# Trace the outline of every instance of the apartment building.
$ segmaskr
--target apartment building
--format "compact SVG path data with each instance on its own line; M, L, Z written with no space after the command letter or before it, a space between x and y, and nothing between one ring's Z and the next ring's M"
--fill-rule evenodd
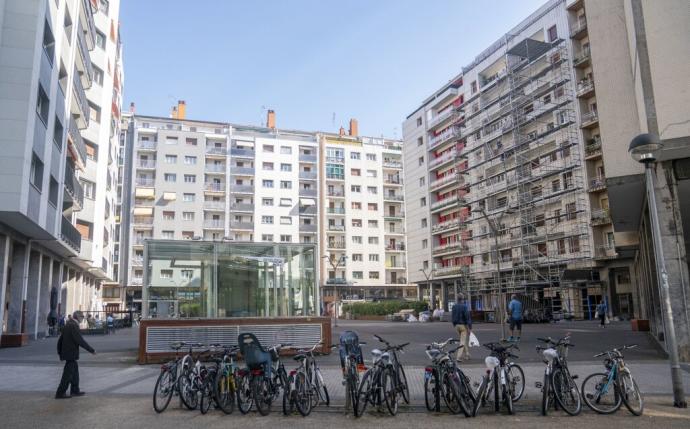
M320 237L321 270L323 274L321 286L325 305L344 299L397 298L415 298L416 289L407 287L406 241L404 225L405 207L403 195L402 160L402 149L400 141L357 136L357 122L353 120L347 136L342 128L340 134L319 134L320 154Z
M107 76L98 76L92 62L101 41L96 30L96 20L117 23L118 2L101 0L26 1L10 0L0 4L0 55L4 60L0 66L0 79L3 83L0 93L0 116L3 132L0 136L3 152L0 156L2 184L0 204L0 309L3 346L23 345L31 338L43 337L48 331L48 319L77 310L93 311L102 310L100 288L107 274L82 259L82 236L77 219L87 204L80 176L87 174L89 152L82 133L92 138L101 132L92 123L92 106L104 112L114 107L109 91L106 103L96 97L88 98L86 93L101 80L112 80L115 66L115 49L110 50L112 67ZM112 47L120 45L116 33L107 32Z
M551 313L557 316L591 317L594 305L613 291L631 287L629 277L606 278L611 262L625 267L608 236L611 226L606 211L605 188L602 184L603 170L594 163L598 138L596 104L581 57L585 48L575 19L562 0L549 1L481 53L455 77L426 100L404 121L405 181L416 185L406 187L408 241L410 246L410 280L419 285L420 295L445 308L459 290L469 295L474 309L493 311L512 292L521 294L529 314ZM611 288L611 280L622 284Z

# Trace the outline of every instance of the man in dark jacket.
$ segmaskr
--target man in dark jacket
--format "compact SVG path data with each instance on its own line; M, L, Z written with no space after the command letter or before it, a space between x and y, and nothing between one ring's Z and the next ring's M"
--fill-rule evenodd
M76 311L71 319L66 322L57 344L57 349L60 360L64 360L65 364L61 380L54 398L59 399L69 398L73 396L83 396L85 393L79 389L79 375L77 361L79 358L79 346L93 354L97 352L84 340L80 332L79 324L84 318L82 311ZM71 396L66 394L67 390L71 385Z
M466 302L465 302L463 294L458 294L456 302L452 309L452 322L458 333L460 338L460 341L463 347L459 351L457 358L459 361L464 359L468 360L470 359L469 346L469 338L471 333L472 325L471 313Z

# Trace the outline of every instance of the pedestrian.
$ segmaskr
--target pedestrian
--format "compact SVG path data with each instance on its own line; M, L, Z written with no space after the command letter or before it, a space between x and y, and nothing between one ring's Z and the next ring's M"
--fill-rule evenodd
M462 346L457 357L457 361L470 360L469 344L469 340L472 328L472 323L471 314L463 294L458 294L455 304L452 309L452 322L460 338L460 342Z
M605 327L605 322L606 318L607 308L606 304L604 300L602 300L597 307L596 314L597 312L597 316L600 320L600 327L603 328Z
M114 319L112 315L113 314L108 314L106 319L107 327L107 333L109 334L114 333Z
M57 343L57 350L61 361L65 361L62 377L55 396L56 399L63 399L75 396L83 396L85 393L79 389L79 374L77 361L79 358L79 347L83 348L92 354L96 354L95 350L84 340L80 332L79 325L84 319L82 311L75 311L72 318L69 318ZM68 386L70 388L71 396L66 394Z
M514 341L519 342L521 337L521 331L523 315L523 310L522 303L518 300L516 295L512 293L510 304L509 302L507 316L509 319L510 336L509 341ZM515 335L515 331L517 331L517 335Z

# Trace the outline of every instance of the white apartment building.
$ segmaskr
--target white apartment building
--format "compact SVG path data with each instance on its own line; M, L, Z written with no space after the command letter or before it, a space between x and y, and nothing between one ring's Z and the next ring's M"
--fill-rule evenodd
M88 151L81 133L101 134L97 126L91 124L92 106L106 112L117 106L112 97L112 82L107 97L91 99L90 106L86 93L98 78L92 62L99 42L95 19L117 22L118 1L95 0L33 1L10 0L0 3L0 80L3 84L0 90L0 121L3 131L0 139L3 149L0 159L1 192L0 209L0 317L3 346L16 346L48 333L48 320L77 310L102 311L100 288L107 275L97 272L101 266L81 261L82 243L80 230L76 227L78 214L87 205L80 179L88 167ZM110 77L102 76L103 84L112 79L116 63L115 46L119 46L118 33L108 32L112 57Z

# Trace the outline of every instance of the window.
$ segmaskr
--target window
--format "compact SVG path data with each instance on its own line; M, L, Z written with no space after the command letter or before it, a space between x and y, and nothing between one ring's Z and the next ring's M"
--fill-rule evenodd
M560 179L559 181L558 179L551 182L552 186L552 192L556 192L560 191Z
M161 269L160 274L160 278L163 279L172 279L173 277L173 270L171 269Z
M184 193L183 196L183 201L186 202L194 202L195 200L195 194L193 193Z
M263 145L262 150L266 153L274 153L274 146L272 145Z
M283 225L291 225L292 223L292 218L289 216L281 216L280 219L280 224Z
M194 219L194 212L183 212L183 220L186 221L193 221Z
M368 237L368 244L373 245L378 245L379 243L379 238L377 237Z
M475 94L476 93L478 88L477 87L477 83L476 81L472 81L471 84L471 94Z
M43 48L46 55L51 65L52 65L54 61L55 41L53 33L47 20L44 23L43 44Z
M351 171L351 176L361 176L361 170L359 169L352 168Z
M567 220L571 220L575 219L577 215L576 212L576 203L567 203L566 206L566 218Z
M353 227L362 227L362 220L360 219L352 219L352 221L351 222Z
M184 161L185 164L188 165L196 165L197 163L197 157L195 156L185 156Z
M560 255L566 254L565 241L564 239L561 239L557 241L557 247L559 256Z
M100 123L101 119L101 111L100 107L90 102L88 102L90 109L90 114L89 116L91 121L93 121L96 123Z
M94 75L93 73L93 78L95 83L100 86L103 86L104 73L101 69L94 65L93 64Z
M369 279L379 279L379 272L377 271L370 271L368 274Z
M567 172L563 174L563 187L564 189L568 189L572 187L573 186L572 173L573 172Z
M95 192L96 188L95 183L84 179L80 179L80 181L84 190L85 199L86 198L91 199L91 200L95 199Z
M68 8L65 9L65 13L64 24L63 22L65 32L67 35L67 39L68 43L71 43L71 37L73 28L73 22ZM58 3L56 0L56 4Z
M262 224L272 224L274 223L273 218L274 220L273 216L262 216L261 220Z
M357 210L361 210L362 206L362 203L360 202L351 202L351 208Z
M107 16L109 12L109 0L99 0L99 10L105 14Z
M353 244L362 244L362 236L352 236L352 240Z
M195 146L197 146L197 139L195 138L186 138L186 145Z
M558 99L564 96L564 89L561 85L561 87L556 88L554 92L554 96L557 100Z
M262 181L262 186L265 188L272 188L274 187L274 183L273 180L266 180L266 179Z
M273 240L273 234L262 234L262 241L265 242L272 242Z
M36 110L37 108L37 113L40 118L43 122L46 127L48 122L49 105L49 101L48 97L41 84L39 82L38 88L37 105Z
M291 189L292 187L292 182L290 181L280 181L280 188L283 189Z
M165 162L168 164L176 164L177 160L177 156L175 155L165 155Z
M49 185L49 189L48 200L50 204L54 207L56 207L58 202L59 183L58 182L51 174Z
M369 211L377 211L378 209L378 204L376 203L368 203L367 206Z
M416 120L416 124L418 127L422 125L422 118L420 117L419 116Z
M106 36L102 33L100 31L96 30L96 45L100 48L105 50L106 42Z
M280 201L280 206L284 207L288 207L292 206L292 199L290 198L281 198Z
M184 182L187 183L196 183L196 175L189 175L185 174L184 177Z
M367 177L372 178L376 178L377 176L377 172L374 170L367 170Z
M280 149L280 153L283 154L292 154L292 148L288 146L281 146Z
M369 194L376 195L377 193L377 187L375 187L369 186L368 188L367 186L367 191Z
M175 212L173 211L163 211L162 214L163 220L174 220L175 216Z
M376 154L367 153L369 154L366 154L366 159L370 161L376 161L376 158L377 160Z
M423 269L425 270L429 268L429 261L425 260L424 262L423 260Z
M417 142L418 146L422 146L423 144L423 137L418 137Z
M352 254L352 260L356 262L362 262L363 260L363 254Z
M262 169L268 171L273 171L274 169L274 163L272 162L263 162L262 165Z
M547 30L548 37L548 41L551 42L555 41L558 37L557 33L557 29L556 25L554 25Z
M422 242L422 248L424 249L428 248L428 239L423 239Z
M363 272L361 271L353 271L352 274L353 279L363 279Z
M426 228L428 223L426 218L422 218L424 219L421 219L421 226L422 228Z
M368 227L371 228L378 228L378 221L376 220L368 220Z
M281 171L286 172L291 172L292 170L292 165L290 164L281 163Z
M359 185L351 185L351 192L361 193L361 186Z
M545 226L545 215L543 214L539 214L535 216L535 226L537 227L541 227Z
M361 159L361 155L360 152L351 152L350 154L350 158L353 160L359 160Z
M425 205L426 207L426 197L422 197L421 199L420 197L420 206L424 207Z
M580 250L579 238L577 237L571 237L569 241L570 247L570 252L573 253L578 253Z
M170 231L169 230L165 231L162 231L161 236L162 234L162 239L167 239L171 240L174 239L174 231Z
M554 209L554 216L556 224L561 222L561 211L560 209L556 209L555 211Z
M164 176L164 181L167 182L173 183L176 182L176 174L172 173L165 173Z
M425 186L425 177L420 177L419 180L419 186L421 187Z
M62 149L64 133L64 128L58 117L56 116L55 118L53 136L53 140L55 144L60 150Z
M292 241L291 235L280 235L280 242L286 243L286 242L288 243Z
M44 165L38 156L33 152L32 157L30 175L30 183L34 186L40 191L42 190L43 171Z
M421 166L423 166L424 162L424 157L422 156L423 157L419 157L418 161L418 165Z
M379 255L377 254L369 254L369 261L372 262L378 262L379 260Z
M272 206L274 205L274 201L273 198L262 198L262 205L265 206Z
M192 280L193 276L193 270L189 270L183 269L180 273L182 278L185 280Z

